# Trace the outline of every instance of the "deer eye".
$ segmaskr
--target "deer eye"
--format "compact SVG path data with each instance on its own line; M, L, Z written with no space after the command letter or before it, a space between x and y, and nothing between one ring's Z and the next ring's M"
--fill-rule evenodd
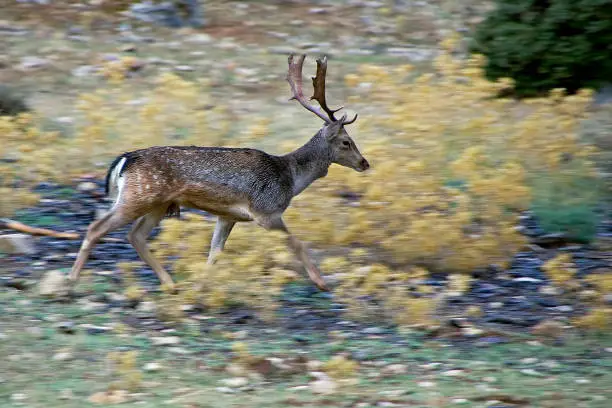
M350 144L350 142L345 140L345 141L342 142L342 145L348 147Z

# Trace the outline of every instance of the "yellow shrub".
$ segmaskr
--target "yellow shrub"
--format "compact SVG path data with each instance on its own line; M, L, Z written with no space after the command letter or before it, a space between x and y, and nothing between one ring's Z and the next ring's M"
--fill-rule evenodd
M552 282L559 287L571 287L576 273L576 269L573 263L571 254L567 253L562 253L553 258L545 263L542 268Z
M296 275L291 269L293 258L289 253L285 243L285 237L279 233L265 231L253 224L239 224L235 227L223 253L219 255L214 265L208 265L206 261L214 224L199 216L186 213L184 221L169 218L163 222L163 231L153 245L156 250L156 256L164 259L168 257L179 257L172 265L174 273L180 280L179 287L181 292L178 298L183 303L199 303L213 310L219 310L233 304L245 304L261 312L262 317L271 317L278 304L276 298L280 293L284 284L295 279Z
M110 81L108 86L80 96L77 103L78 115L72 135L63 135L58 132L43 131L39 125L41 119L27 112L16 117L0 117L0 132L2 139L0 146L0 189L11 188L18 182L26 187L37 181L45 180L68 181L74 176L101 166L98 174L103 175L110 159L122 152L162 144L222 144L229 125L223 114L223 107L208 109L210 102L206 82L190 82L171 74L163 74L158 77L152 90L136 94L132 85L123 81L125 69L135 62L127 57L108 67ZM6 216L20 206L31 204L36 197L24 190L17 195L12 194L0 199L0 216Z

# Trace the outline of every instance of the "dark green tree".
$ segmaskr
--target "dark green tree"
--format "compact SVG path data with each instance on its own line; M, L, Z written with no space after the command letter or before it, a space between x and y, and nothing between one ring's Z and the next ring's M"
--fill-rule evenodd
M487 57L486 73L490 80L508 76L516 81L515 94L522 96L530 96L543 93L554 88L566 88L570 93L582 88L597 88L604 84L612 81L612 0L496 0L497 7L476 29L471 50Z

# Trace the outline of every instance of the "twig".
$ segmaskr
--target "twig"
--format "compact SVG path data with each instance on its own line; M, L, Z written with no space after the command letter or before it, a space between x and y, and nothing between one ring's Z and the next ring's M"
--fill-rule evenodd
M80 235L76 233L64 232L60 232L44 228L31 227L20 222L4 218L0 220L0 228L10 229L32 235L42 235L49 236L57 238L66 239L79 239Z
M28 226L20 222L4 218L0 218L0 229L10 229L32 235L40 235L49 236L62 239L73 240L81 239L80 233L60 232L48 229ZM109 237L103 237L99 241L113 243L124 243L125 239Z

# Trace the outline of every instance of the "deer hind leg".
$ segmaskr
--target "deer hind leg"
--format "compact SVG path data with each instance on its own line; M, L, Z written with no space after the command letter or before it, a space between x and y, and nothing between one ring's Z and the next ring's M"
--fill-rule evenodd
M211 245L207 262L209 264L213 264L217 255L223 251L226 241L232 230L235 224L235 221L219 216L216 223L215 228L211 242Z
M102 218L92 223L89 227L71 271L70 275L70 279L73 285L78 281L80 273L90 255L93 248L104 235L125 225L132 221L135 217L130 216L123 214L119 208L113 209Z
M149 249L146 241L151 232L159 223L164 217L169 206L163 206L139 218L135 223L128 235L128 239L144 263L153 269L162 284L168 285L171 289L175 286L171 276L165 270L159 261L155 258Z
M289 231L284 222L280 216L270 218L268 217L260 217L255 221L267 230L274 230L281 231L287 234L288 247L293 251L295 255L303 265L309 277L318 288L323 291L329 291L321 275L319 270L312 261L308 255L306 245L300 241L293 235Z

